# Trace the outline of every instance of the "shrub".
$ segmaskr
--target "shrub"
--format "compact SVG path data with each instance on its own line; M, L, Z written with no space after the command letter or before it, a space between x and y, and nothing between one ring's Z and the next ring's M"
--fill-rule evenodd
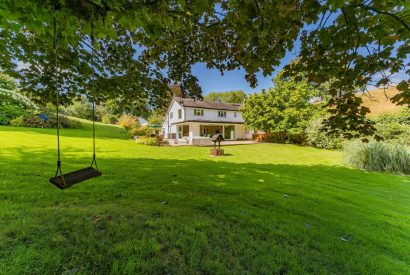
M62 108L62 111L66 114L70 116L78 117L79 118L91 120L92 118L92 107L91 103L90 103L84 99L80 99L73 102L72 104L65 108Z
M129 134L131 137L138 136L147 136L151 134L152 130L146 126L143 126L129 130Z
M108 113L104 115L103 115L101 119L102 123L109 124L115 124L117 122L118 118L118 116L112 114L108 114Z
M310 121L305 131L306 135L306 144L315 147L325 149L342 149L344 141L343 137L339 136L330 135L322 130L321 131L322 126L323 118L318 118Z
M410 114L409 108L404 108L400 113L396 114L383 114L376 118L375 122L377 132L383 139L388 140L397 140L404 143L410 145Z
M357 141L352 141L346 144L345 148L346 156L346 160L348 164L354 167L371 171L386 171L406 174L410 174L410 149L402 144L397 142L381 142L371 141L366 143L356 140Z
M140 137L136 139L136 143L141 144L154 146L157 145L157 139L152 137Z
M0 125L6 125L10 124L11 120L24 115L27 113L26 109L22 106L12 104L2 105L4 104L0 105Z
M0 88L0 125L8 125L13 119L33 112L37 110L36 105L31 102L28 98L20 94L16 91L4 89Z
M117 123L119 125L122 127L124 127L127 131L131 129L138 128L139 126L139 122L137 117L130 115L125 114L120 117Z
M290 144L288 143L295 144L304 144L305 142L305 137L304 133L296 134L292 134L284 132L271 132L266 134L266 142L275 143L281 143Z
M57 125L57 120L55 115L48 116L48 120L42 119L40 115L34 114L28 114L30 115L20 116L11 120L9 125L16 126L36 128L55 128ZM63 116L59 116L59 122L60 128L80 128L82 124L78 121Z
M11 120L10 123L11 126L25 126L24 123L24 116L21 116L17 117Z

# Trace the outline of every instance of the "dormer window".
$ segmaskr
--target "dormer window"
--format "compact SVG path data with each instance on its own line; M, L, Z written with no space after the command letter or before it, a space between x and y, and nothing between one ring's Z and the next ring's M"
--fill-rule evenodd
M225 119L226 115L226 111L218 111L218 117L224 117Z
M203 116L204 114L204 113L203 109L194 109L194 116Z

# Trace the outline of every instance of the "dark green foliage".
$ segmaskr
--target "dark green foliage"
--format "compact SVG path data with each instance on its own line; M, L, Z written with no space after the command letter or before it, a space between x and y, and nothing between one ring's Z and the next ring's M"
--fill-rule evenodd
M0 125L9 125L10 121L20 116L31 114L35 112L38 108L29 99L22 95L18 92L13 90L9 90L0 88Z
M266 142L275 143L294 144L304 144L306 140L306 136L303 132L296 134L290 134L286 132L268 132L266 135Z
M293 75L303 72L310 82L321 83L332 80L331 84L327 93L334 98L330 105L331 117L327 119L328 130L346 134L350 138L357 134L366 135L372 134L375 130L370 121L365 118L368 109L359 107L361 102L353 95L359 88L371 85L379 86L384 85L388 86L393 84L391 76L400 71L409 72L410 36L410 13L408 1L391 1L387 0L373 1L350 1L329 0L322 1L316 27L302 32L301 38L302 42L301 50L297 62L288 65L286 69L289 75ZM392 99L403 104L410 104L409 80L403 79L397 87L401 93Z
M391 74L408 70L408 57L410 53L410 25L408 1L393 1L389 0L373 1L308 0L298 1L173 1L92 1L82 0L74 1L2 0L0 6L0 67L20 80L21 89L39 102L54 100L50 96L55 90L55 74L58 70L62 101L71 101L80 94L102 101L121 97L121 103L125 105L133 99L147 110L154 106L165 106L169 99L169 85L177 82L184 96L199 98L201 91L197 79L192 73L192 65L203 62L207 67L223 71L243 68L246 73L245 78L253 88L257 83L257 73L271 74L287 52L293 49L295 41L301 36L302 44L298 60L287 67L288 74L297 75L301 72L312 82L319 84L333 80L326 93L335 99L329 106L337 109L328 120L329 129L351 130L366 135L374 131L370 121L363 119L366 112L351 95L360 87L365 87L370 84L380 85L391 84ZM402 104L408 104L410 97L409 81L403 80L397 88L402 92L393 99ZM57 68L54 68L53 33L53 21L55 17L57 28ZM91 59L90 49L94 46L96 55L95 63ZM91 45L91 25L95 36L95 44ZM308 28L301 33L303 26L317 26Z
M208 94L204 96L204 100L216 102L236 103L240 104L244 103L247 96L242 90L238 90L238 91L215 92L208 93Z
M315 118L310 121L307 126L305 130L306 136L306 145L312 146L317 148L328 149L342 149L344 141L343 135L331 134L323 130L323 118Z
M10 125L15 126L25 127L38 128L57 128L57 119L55 114L47 114L48 120L43 119L37 114L27 114L15 118L10 121ZM80 128L80 122L74 119L70 118L60 115L59 118L59 124L60 128Z

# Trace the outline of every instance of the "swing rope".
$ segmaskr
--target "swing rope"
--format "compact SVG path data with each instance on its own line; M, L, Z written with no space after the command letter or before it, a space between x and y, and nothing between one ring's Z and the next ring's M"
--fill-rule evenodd
M64 183L65 185L65 181L62 173L61 166L60 142L60 133L59 112L59 101L58 80L57 58L57 35L56 28L57 30L56 21L56 17L54 13L53 24L53 37L54 35L53 43L54 65L54 78L55 78L54 82L54 86L56 97L56 120L57 124L56 128L57 132L57 152L58 156L57 165L57 169L55 175L56 178L58 174L61 176Z
M92 91L93 95L92 112L93 132L93 159L91 165L92 168L94 164L97 171L98 169L96 157L96 146L95 139L96 141L95 132L95 59L94 61L95 56L94 39L94 22L93 24L94 16L94 12L92 13L91 32L91 43L92 49L91 62L93 71L92 78Z
M94 71L95 63L94 33L93 20L92 23L92 27L91 40L92 44L91 61L91 65L93 70L91 82L92 88L91 94L93 99L92 106L93 150L93 159L90 167L82 169L65 174L62 173L61 165L60 142L60 130L59 107L59 93L58 89L59 80L59 76L57 65L57 31L56 16L54 13L53 23L54 39L53 43L54 65L53 71L54 75L54 85L56 96L56 100L57 142L57 153L58 151L57 169L54 177L49 181L62 190L70 187L75 184L92 178L101 176L102 173L98 170L96 158L96 145L95 122L95 69ZM56 12L56 7L54 4L54 12Z

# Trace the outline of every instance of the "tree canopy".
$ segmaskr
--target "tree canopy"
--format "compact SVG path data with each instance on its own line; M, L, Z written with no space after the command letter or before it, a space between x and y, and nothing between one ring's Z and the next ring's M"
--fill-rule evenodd
M308 122L321 106L318 104L314 104L310 101L317 95L318 91L305 80L297 81L294 78L283 80L280 75L274 81L275 87L249 96L243 108L243 117L247 126L254 129L282 135L282 139L286 139L293 135L301 135L306 127Z
M342 127L346 124L357 125L359 129L371 130L362 118L367 111L359 107L350 108L355 92L369 84L383 85L392 83L391 75L399 71L408 70L408 57L410 53L410 20L409 1L333 0L250 1L238 0L165 1L89 0L66 1L62 0L27 0L23 1L3 0L0 4L0 67L18 79L23 91L39 102L50 100L50 92L54 91L56 79L64 100L69 101L81 94L100 100L119 97L139 100L148 106L160 106L166 104L169 84L179 83L184 96L200 97L201 90L197 79L191 72L192 66L199 62L221 71L243 68L246 73L245 78L253 88L257 85L256 73L270 75L288 51L292 50L297 39L302 40L298 61L286 66L289 75L305 74L309 81L320 84L336 77L327 93L336 99L329 102L330 109L336 109L334 116L347 113L345 121L329 120L329 127ZM399 103L407 105L410 101L409 80L404 80L397 86L401 93L394 98Z
M216 102L235 103L244 103L246 96L245 92L241 90L236 90L238 91L215 92L211 92L204 96L204 99L210 101Z

